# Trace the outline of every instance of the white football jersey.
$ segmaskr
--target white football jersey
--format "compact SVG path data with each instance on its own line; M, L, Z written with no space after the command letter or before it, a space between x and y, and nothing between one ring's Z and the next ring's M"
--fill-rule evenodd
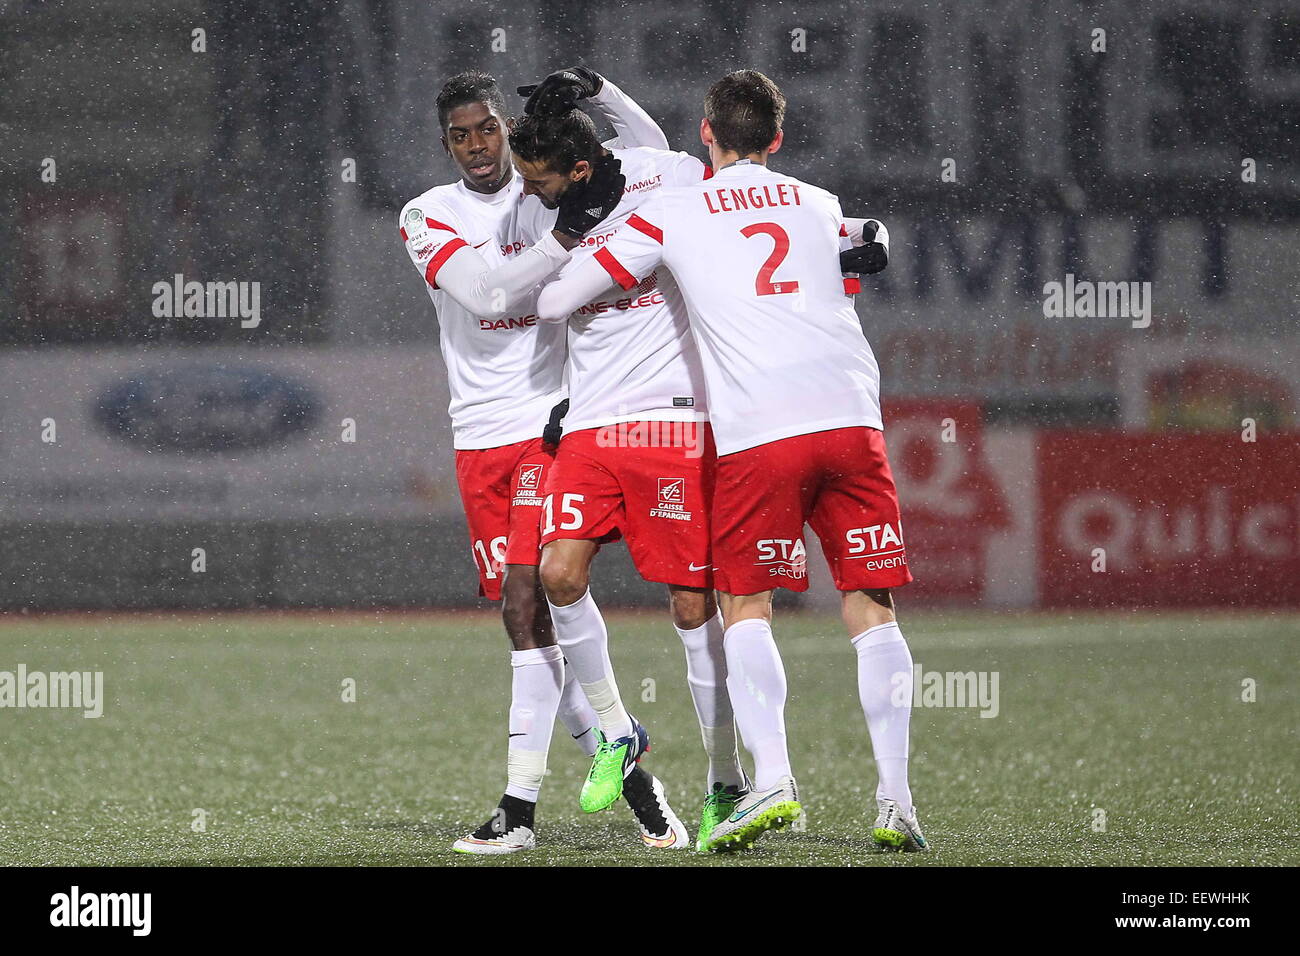
M575 311L567 321L567 381L570 406L564 424L566 432L630 421L707 421L708 415L703 375L684 304L673 276L664 268L649 272L634 288L623 290L610 278L604 292ZM583 239L559 274L561 279L595 256L615 237L641 225L634 212L661 188L699 182L712 173L703 162L685 153L644 147L612 150L626 179L623 198L608 218ZM534 201L516 206L515 225L506 227L507 247L516 251L535 243L552 229L557 213Z
M489 448L540 437L554 405L564 398L564 329L553 325L538 326L535 292L497 304L485 301L482 314L474 314L436 286L437 271L459 249L470 245L492 269L520 251L502 238L507 219L520 205L542 208L535 198L524 201L522 180L516 173L508 184L495 194L481 194L468 189L462 181L432 188L404 206L399 217L402 236L410 258L422 275L438 315L440 344L448 372L454 448L460 449ZM607 76L599 93L583 101L611 124L617 135L610 143L662 147L668 145L660 127Z
M532 295L502 313L488 316L474 315L436 285L437 271L457 249L469 244L490 264L503 262L506 253L500 237L504 222L522 203L522 179L517 175L495 194L481 194L468 189L462 182L435 187L406 204L401 213L401 231L409 256L426 279L426 289L437 310L441 350L447 367L455 449L480 449L510 444L540 436L553 406L565 397L563 383L564 329L538 324Z
M845 235L843 215L837 197L822 189L742 160L696 185L660 188L635 212L645 227L618 230L596 258L625 290L668 266L682 293L701 358L719 456L792 436L852 426L881 427L878 365L862 331L837 260Z

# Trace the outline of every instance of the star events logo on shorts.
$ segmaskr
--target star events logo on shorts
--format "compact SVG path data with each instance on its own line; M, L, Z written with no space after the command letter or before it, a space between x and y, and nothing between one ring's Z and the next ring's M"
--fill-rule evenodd
M807 557L805 544L802 539L767 538L756 541L757 553L756 565L767 567L769 576L777 576L801 579L807 577Z

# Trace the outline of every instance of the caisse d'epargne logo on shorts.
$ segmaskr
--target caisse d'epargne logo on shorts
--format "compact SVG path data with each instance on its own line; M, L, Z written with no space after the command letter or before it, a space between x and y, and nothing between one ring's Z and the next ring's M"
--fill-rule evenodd
M686 509L686 484L684 478L660 478L658 480L658 499L654 507L650 509L649 516L678 520L691 521L692 513Z
M756 541L757 555L756 566L767 566L769 576L782 576L794 579L802 579L807 577L807 559L806 548L802 539L780 539L772 538Z
M525 464L521 465L518 473L513 501L513 505L541 506L543 499L540 486L542 473L544 466L540 464Z

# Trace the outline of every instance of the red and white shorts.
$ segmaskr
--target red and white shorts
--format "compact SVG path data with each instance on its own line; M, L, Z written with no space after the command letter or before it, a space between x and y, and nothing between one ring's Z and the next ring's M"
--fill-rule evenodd
M881 431L869 427L852 427L793 436L720 457L717 462L712 531L715 585L721 592L743 596L780 587L803 592L808 586L804 525L808 523L819 538L838 590L893 588L911 582L902 534L897 496Z
M540 437L490 449L456 450L456 473L470 534L473 557L479 572L479 595L496 601L501 599L501 581L505 563L536 566L539 562L539 524L546 478L555 454L545 449Z
M638 572L645 580L683 587L712 588L708 505L712 492L715 451L711 428L704 422L628 422L565 434L547 480L541 544L560 539L592 540L602 543L625 539Z

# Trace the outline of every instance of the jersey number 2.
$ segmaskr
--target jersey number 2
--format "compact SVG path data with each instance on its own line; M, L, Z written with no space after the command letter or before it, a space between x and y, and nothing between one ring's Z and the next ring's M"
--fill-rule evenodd
M774 242L774 249L760 269L755 280L755 293L759 296L798 293L800 283L796 280L773 282L772 277L789 252L790 242L788 234L780 225L770 222L763 222L750 225L740 230L741 234L748 239L760 234L770 236Z

